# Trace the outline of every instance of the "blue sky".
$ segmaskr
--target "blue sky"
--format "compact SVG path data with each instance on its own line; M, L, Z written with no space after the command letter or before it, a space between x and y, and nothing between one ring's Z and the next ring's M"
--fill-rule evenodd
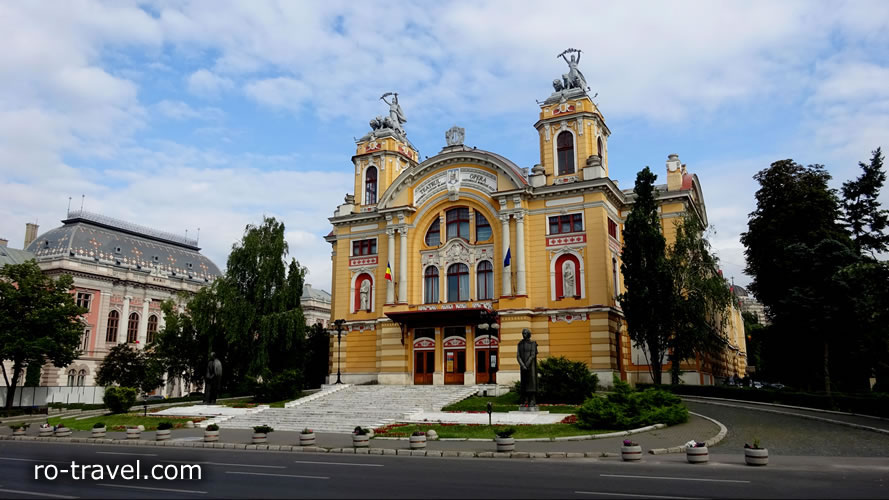
M5 33L0 68L0 235L20 248L26 222L38 221L44 231L60 224L70 197L75 208L85 194L84 208L172 232L199 232L204 253L221 266L246 225L271 214L285 221L291 254L310 268L309 283L329 289L331 248L321 239L330 229L327 219L352 185L353 138L368 132L368 120L387 111L378 96L396 90L407 117L406 133L424 157L436 154L444 144L444 131L455 123L466 128L466 143L501 154L528 168L539 162L534 122L552 81L566 70L556 55L569 46L583 49L581 67L610 128L610 175L629 188L637 171L648 164L663 178L666 155L676 153L701 180L714 233L711 238L727 275L746 285L739 237L753 208L754 174L780 158L827 165L837 185L858 174L856 162L869 159L871 149L889 144L889 2L698 2L574 3L570 12L535 2L210 2L105 2L82 0L56 3L0 2L0 33Z

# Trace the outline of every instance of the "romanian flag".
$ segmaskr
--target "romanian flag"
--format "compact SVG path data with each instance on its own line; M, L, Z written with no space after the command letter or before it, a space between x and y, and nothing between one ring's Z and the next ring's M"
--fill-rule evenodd
M391 267L388 261L387 260L387 265L385 273L385 279L391 281L392 281L392 276Z

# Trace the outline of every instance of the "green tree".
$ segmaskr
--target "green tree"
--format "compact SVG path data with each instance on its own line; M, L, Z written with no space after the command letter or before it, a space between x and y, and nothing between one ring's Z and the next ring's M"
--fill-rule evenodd
M316 323L309 328L306 345L306 352L304 368L306 386L312 388L319 387L324 383L329 372L330 340L331 340L330 333L320 324Z
M668 250L667 264L672 280L672 288L670 301L673 305L671 330L673 334L669 340L672 383L679 384L680 362L698 355L717 353L724 345L724 330L729 316L727 312L732 300L732 294L718 270L718 259L712 255L701 219L694 212L689 212L677 223L675 240Z
M660 384L663 364L671 334L669 327L672 323L673 304L671 300L673 290L671 277L665 254L666 243L662 233L660 220L657 212L656 191L654 184L657 176L646 167L637 174L634 190L635 199L624 228L624 244L621 269L626 290L619 298L626 320L629 337L636 346L643 348L646 355L650 373L654 384Z
M4 379L8 387L6 407L11 408L14 401L15 391L25 367L32 364L41 365L48 359L57 367L68 366L80 353L79 348L84 328L80 316L88 311L76 305L73 293L73 278L67 274L55 279L44 275L35 261L31 260L21 264L8 265L0 269L0 362L7 361L12 363L11 379L1 362Z
M878 384L873 389L889 393L889 306L889 262L864 258L840 271L841 279L853 285L849 289L852 307L848 312L845 342L847 347L843 352L845 356L844 362L845 372L854 377L849 389L865 391L870 390L869 379L875 377Z
M182 379L192 386L199 386L203 383L210 347L210 340L208 329L199 330L195 328L193 315L187 310L180 313L175 303L170 299L161 304L165 319L165 326L158 333L153 343L148 346L149 356L157 362L166 373L168 378ZM207 303L207 297L213 298L213 291L210 286L199 291L191 300L192 304Z
M812 387L814 379L810 376L813 362L819 358L824 390L830 392L830 345L832 335L842 331L841 324L845 283L836 280L839 270L850 263L848 251L852 246L848 234L839 223L839 203L835 191L827 187L830 176L821 165L802 166L788 159L775 162L754 176L761 186L755 195L757 207L749 216L748 229L741 237L747 262L746 273L752 277L750 289L764 305L771 320L770 337L783 352L794 352L795 356L787 356L779 371L785 381L792 381L794 385Z
M878 199L881 189L886 179L886 174L883 170L883 156L879 147L873 153L869 164L859 162L862 173L856 180L843 182L842 195L843 221L850 232L854 243L859 253L868 253L872 256L876 253L885 252L889 246L889 234L885 233L889 225L889 210L881 209L881 205Z
M96 380L99 385L106 386L118 385L122 387L129 387L140 388L144 393L158 388L163 382L163 369L156 361L152 359L142 350L133 348L127 344L118 344L109 350L97 372Z
M760 319L755 313L749 312L743 312L742 316L744 323L744 329L746 342L748 365L755 368L755 379L762 380L767 374L767 367L763 365L763 355L765 339L765 335L767 331L767 327L760 323Z

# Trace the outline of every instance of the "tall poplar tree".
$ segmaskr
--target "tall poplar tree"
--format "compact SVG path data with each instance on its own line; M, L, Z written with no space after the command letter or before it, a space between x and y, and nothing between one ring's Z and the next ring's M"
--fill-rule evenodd
M662 233L660 219L657 212L656 191L654 184L657 176L646 166L637 175L634 188L635 200L624 227L624 243L621 270L626 290L619 298L627 323L628 335L636 346L644 349L653 383L659 385L661 381L662 369L670 337L671 316L673 309L671 277L665 254L666 241Z

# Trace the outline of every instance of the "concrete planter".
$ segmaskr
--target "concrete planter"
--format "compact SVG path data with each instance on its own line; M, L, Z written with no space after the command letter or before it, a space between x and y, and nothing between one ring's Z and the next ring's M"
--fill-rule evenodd
M19 427L13 430L13 436L22 436L26 435L26 429L23 427Z
M50 426L45 428L41 427L39 431L38 437L52 437L53 435L53 430Z
M702 463L707 463L709 460L709 456L708 447L704 447L686 448L687 460L688 462L693 464Z
M426 447L427 438L425 434L420 436L410 435L410 449L425 449Z
M137 440L141 438L141 430L137 428L127 428L126 433L126 438L129 440Z
M55 430L54 435L56 437L69 437L73 434L72 433L71 429L66 427L59 427Z
M747 465L756 466L764 466L768 464L768 449L764 449L744 448L745 456L745 461Z
M353 433L352 436L353 447L358 448L365 448L369 447L369 434L357 434Z
M506 438L497 437L495 438L496 448L497 452L511 452L515 450L515 438L510 437Z
M316 443L316 437L314 432L310 433L301 433L299 437L299 442L300 446L314 446Z
M264 433L254 432L252 436L252 444L267 444L267 433Z
M217 442L219 439L219 430L208 430L204 429L204 442Z
M171 429L166 429L162 430L157 430L156 433L156 441L165 441L170 439L171 435Z
M91 438L96 439L101 438L105 438L106 436L106 427L101 427L99 428L92 428L91 431Z
M623 461L640 461L642 457L642 450L641 445L637 445L633 446L621 446L621 457Z

